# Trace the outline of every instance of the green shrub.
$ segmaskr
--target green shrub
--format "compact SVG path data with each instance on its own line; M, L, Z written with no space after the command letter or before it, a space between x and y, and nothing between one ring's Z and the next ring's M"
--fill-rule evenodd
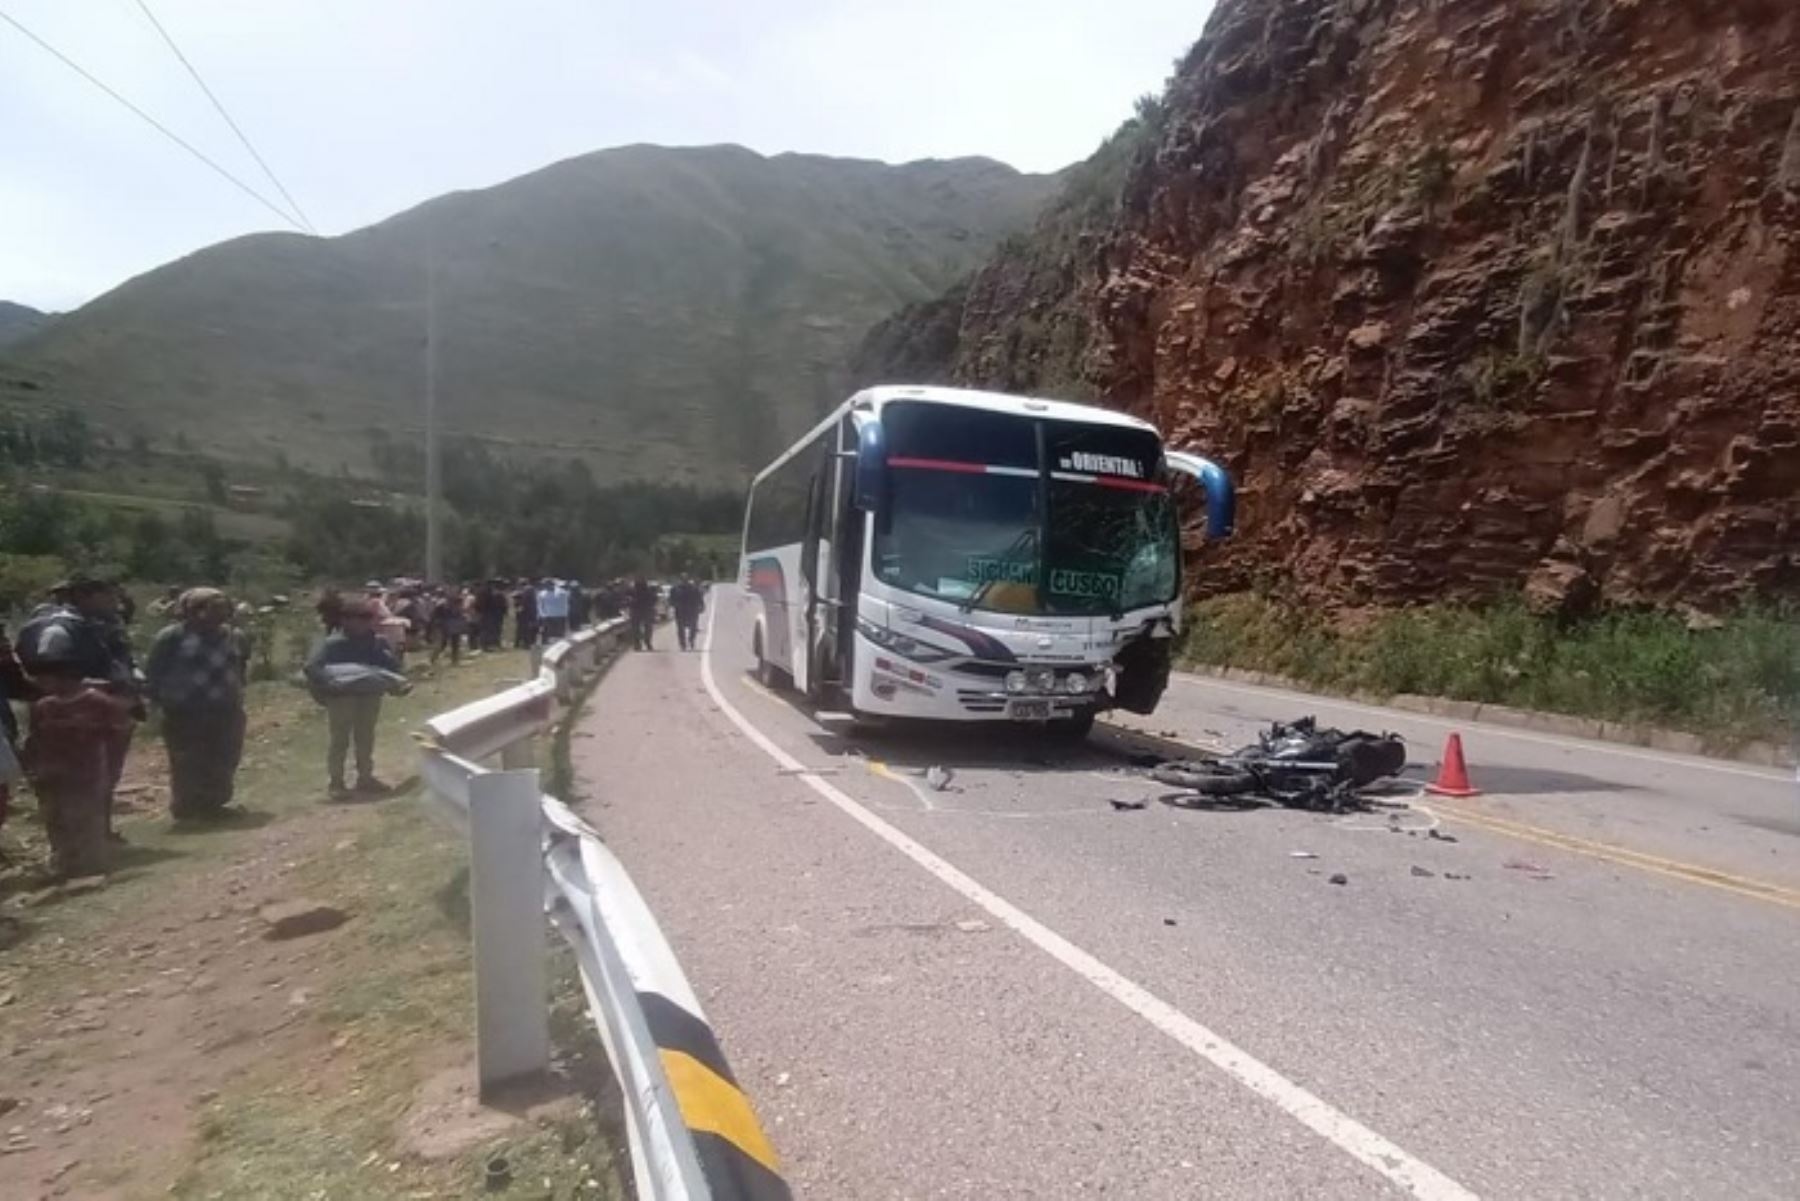
M1356 624L1334 624L1315 612L1246 592L1202 601L1192 608L1183 653L1188 663L1266 670L1319 689L1422 694L1696 731L1724 745L1759 739L1787 740L1800 720L1800 611L1784 606L1751 606L1710 628L1693 629L1678 615L1648 611L1614 611L1571 625L1535 616L1515 597L1480 606L1438 605L1388 611Z

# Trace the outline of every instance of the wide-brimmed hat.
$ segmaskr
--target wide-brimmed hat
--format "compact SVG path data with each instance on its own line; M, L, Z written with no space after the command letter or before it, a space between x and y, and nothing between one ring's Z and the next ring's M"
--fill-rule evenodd
M177 602L178 610L183 617L193 617L214 604L229 604L228 598L222 590L211 587L194 587L183 592Z

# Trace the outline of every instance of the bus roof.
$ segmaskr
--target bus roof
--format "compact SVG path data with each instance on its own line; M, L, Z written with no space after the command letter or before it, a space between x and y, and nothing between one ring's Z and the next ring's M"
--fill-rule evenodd
M1026 417L1045 417L1055 420L1117 426L1157 433L1156 428L1149 423L1115 410L1067 401L976 390L935 386L885 385L864 389L851 398L850 406L853 410L866 400L877 413L886 404L896 401L917 401L974 408Z
M793 445L752 477L752 488L850 412L871 412L877 416L885 405L899 400L976 408L1023 417L1107 425L1161 434L1154 425L1118 411L1066 401L940 386L912 385L884 385L863 389L826 416Z

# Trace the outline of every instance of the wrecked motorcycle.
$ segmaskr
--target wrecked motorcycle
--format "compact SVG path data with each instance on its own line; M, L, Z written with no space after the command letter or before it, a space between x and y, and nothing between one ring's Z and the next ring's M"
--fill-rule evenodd
M1335 812L1360 806L1359 790L1377 781L1398 774L1406 764L1405 742L1397 734L1319 729L1315 718L1308 716L1289 723L1275 723L1253 744L1221 757L1168 761L1149 770L1152 779L1199 795L1214 798L1264 796L1286 807Z

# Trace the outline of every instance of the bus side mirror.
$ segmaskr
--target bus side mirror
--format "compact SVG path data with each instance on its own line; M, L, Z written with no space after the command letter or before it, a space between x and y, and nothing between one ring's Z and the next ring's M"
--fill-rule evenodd
M872 513L879 511L885 498L887 473L885 435L881 423L875 419L862 425L858 432L858 442L855 461L854 504L858 509Z
M1198 480L1205 493L1207 517L1206 530L1208 537L1214 539L1229 537L1235 528L1236 497L1234 484L1228 472L1218 464L1202 456L1176 451L1166 451L1164 459L1170 468L1189 474Z

